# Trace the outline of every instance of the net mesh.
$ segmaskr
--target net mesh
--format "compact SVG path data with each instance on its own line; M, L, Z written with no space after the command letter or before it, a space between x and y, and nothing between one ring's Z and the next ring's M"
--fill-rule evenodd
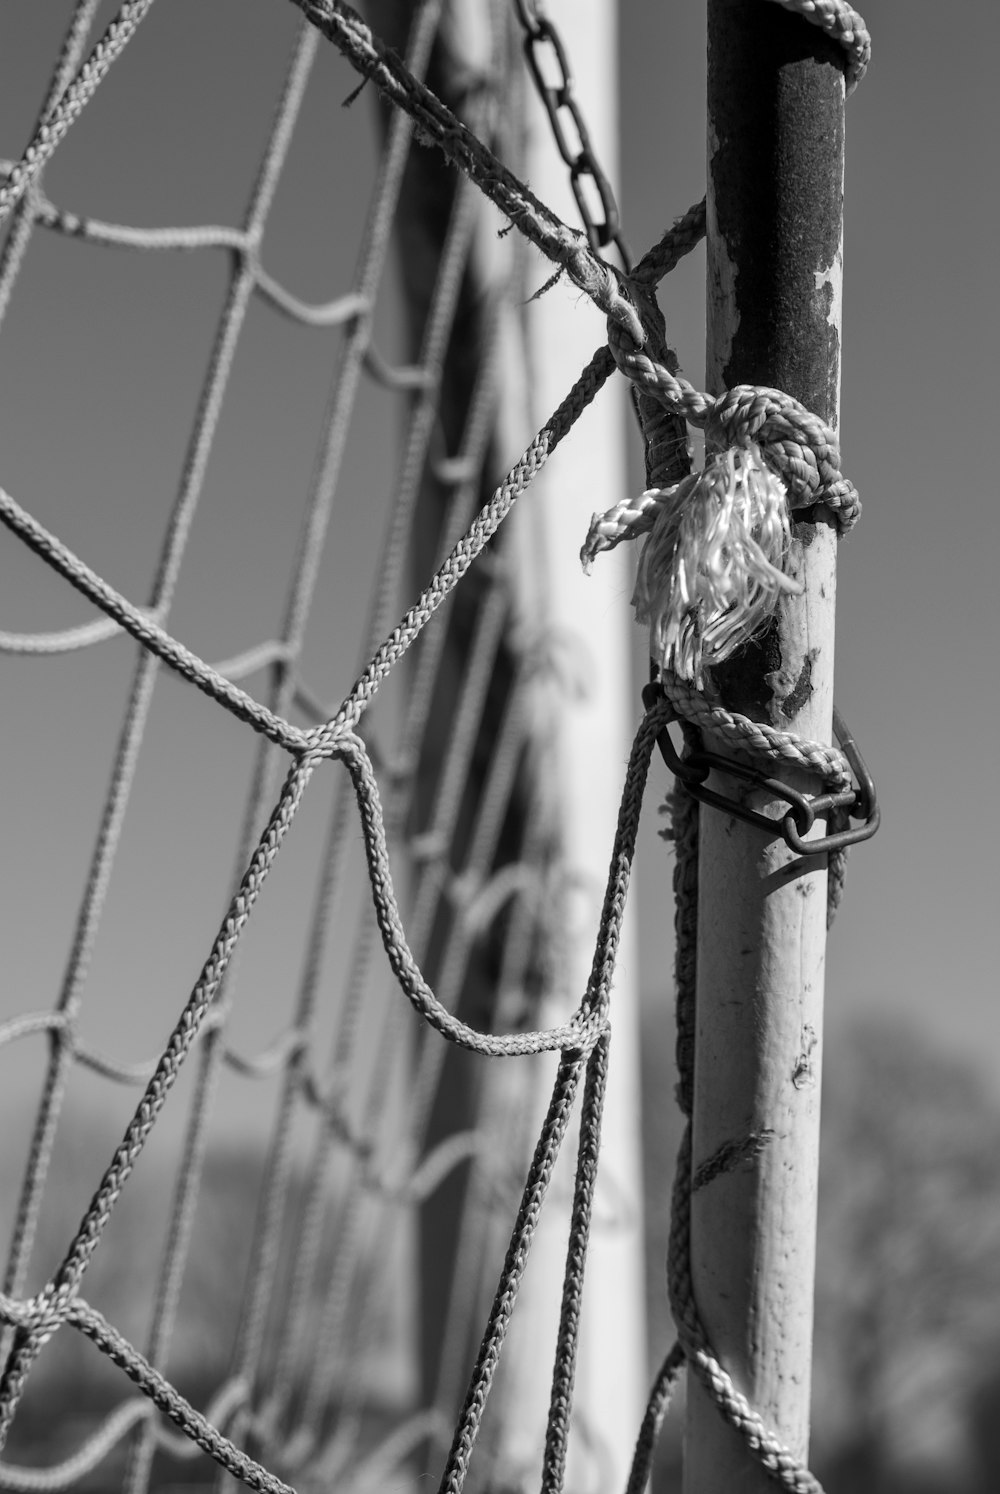
M591 987L576 1014L553 1030L537 1029L541 1001L559 990L560 867L557 829L530 759L537 748L538 700L564 668L532 619L507 546L487 546L521 493L612 370L603 351L497 488L502 363L529 291L515 241L483 255L481 199L471 183L412 150L413 122L400 110L382 117L383 141L352 287L329 301L307 302L266 269L263 249L323 38L302 22L241 226L143 228L91 218L48 199L40 172L145 17L150 4L124 4L95 44L96 3L76 4L30 148L7 168L0 200L9 217L0 276L3 312L44 232L104 249L228 255L230 277L146 605L135 605L5 492L0 501L6 526L103 612L99 621L0 637L4 653L56 659L129 634L139 642L98 829L54 1005L3 1022L0 1040L9 1054L46 1039L48 1051L14 1214L0 1313L6 1327L0 1420L10 1435L0 1485L55 1489L119 1476L134 1491L177 1472L199 1450L253 1488L305 1487L340 1474L365 1487L399 1470L415 1452L448 1451L447 1483L463 1481L535 1224L578 1089L585 1088L573 1237L577 1261L561 1334L562 1427L550 1435L549 1464L563 1457L566 1407L606 1058L606 1003L650 732L637 752ZM173 674L191 682L256 734L237 840L235 891L185 1008L156 1060L128 1061L92 1037L93 983L127 824L158 698ZM255 309L260 307L341 339L275 633L212 666L176 638L171 620ZM400 458L359 644L357 683L341 702L327 705L308 668L343 488L366 378L399 401ZM300 805L315 802L324 836L297 891L304 949L297 981L283 980L265 1041L252 1048L235 1036L256 950L239 962L250 916ZM449 77L433 48L442 5L426 0L403 20L385 6L384 25L403 30L406 75L453 96L471 130L512 159L518 147L493 89ZM69 1188L60 1149L81 1114L74 1092L81 1072L141 1096L102 1176L81 1148ZM213 1153L213 1126L224 1089L237 1081L260 1088L272 1113L260 1167ZM172 1143L160 1169L162 1248L143 1242L134 1266L143 1315L122 1286L122 1260L137 1239L128 1209L155 1210L139 1156L170 1123ZM555 1090L518 1211L538 1077L530 1065L485 1065L448 1056L461 1048L494 1058L562 1050ZM43 1464L18 1463L18 1448L37 1454L36 1422L50 1419L62 1373L94 1384L92 1414L47 1430ZM399 1283L422 1253L443 1249L449 1258L419 1334ZM386 272L393 232L400 235L409 331L388 354L375 339L399 313ZM511 79L512 36L494 6L491 76ZM234 1298L228 1356L221 1356L213 1293ZM192 1370L191 1312L206 1314L203 1373ZM377 721L367 712L390 670L403 681ZM198 1280L206 1247L240 1285ZM398 900L390 874L388 845L410 854ZM46 1215L53 1192L91 1200L74 1226L71 1202ZM102 1366L66 1346L72 1328L102 1353ZM394 629L401 596L434 576ZM337 765L333 790L310 782L325 764ZM425 627L464 576L446 619ZM455 1433L471 1360L478 1365ZM371 881L374 918L358 892ZM477 1319L489 1322L477 1356Z
M526 293L519 256L484 257L480 191L608 316L615 347L628 332L648 459L661 481L685 475L684 414L692 401L706 418L711 402L676 377L651 287L704 233L704 208L693 209L635 268L625 293L618 277L501 162L518 151L507 134L510 32L494 12L494 49L476 69L449 73L435 44L442 3L371 6L402 58L337 0L295 0L304 16L241 227L143 229L81 216L48 200L41 173L150 12L151 0L125 2L95 44L96 0L78 0L28 149L5 168L0 210L10 218L0 268L1 316L41 229L100 248L228 253L229 279L146 606L135 604L6 491L0 492L3 524L104 615L57 631L0 635L5 653L53 657L130 636L139 643L105 798L54 1006L13 1016L0 1029L7 1052L44 1035L48 1046L0 1298L5 1366L0 1384L0 1436L15 1441L35 1384L44 1385L46 1344L85 1339L115 1391L45 1468L0 1464L4 1487L52 1490L119 1473L130 1490L145 1489L160 1466L203 1453L250 1487L272 1491L342 1478L363 1487L400 1475L415 1452L444 1454L443 1490L463 1487L556 1161L576 1118L576 1160L543 1461L543 1488L563 1484L609 1048L609 999L649 758L675 707L663 696L646 713L630 753L588 987L566 1019L542 1026L559 981L564 871L557 830L537 774L539 696L558 671L500 531L524 490L612 373L616 355L603 344L515 466L497 484L502 356ZM187 1001L154 1061L126 1063L89 1036L92 971L161 675L187 680L254 737L227 905ZM342 338L277 623L266 639L212 665L175 635L171 621L237 364L260 303L300 327L336 330ZM384 142L351 290L311 303L265 269L264 244L323 35L382 93ZM329 553L347 516L339 503L364 374L400 399L401 446L389 518L375 559L354 687L328 704L311 671ZM292 896L304 941L297 980L274 983L269 1039L248 1049L235 1041L264 882L295 855L292 821L310 825L317 840L306 890ZM79 1071L142 1093L79 1218L53 1233L43 1214ZM219 1337L209 1301L237 1284L228 1357L187 1395L174 1353L209 1199L221 1195L214 1255L225 1263L199 1305L213 1347ZM272 1086L265 1158L242 1196L235 1168L213 1171L209 1139L221 1087L230 1080ZM152 1155L171 1115L182 1115L164 1203L163 1249L129 1258L122 1221ZM629 1486L642 1488L667 1399L684 1357L714 1373L714 1360L692 1327L655 1380ZM97 1303L116 1230L152 1311L141 1326ZM383 352L376 338L392 232L400 239L410 347ZM733 1411L723 1386L720 1403L786 1488L818 1488L741 1400ZM416 1255L441 1251L441 1218L458 1221L419 1335L400 1283ZM796 6L843 41L855 79L865 64L867 37L833 0ZM557 1053L556 1079L535 1141L530 1058ZM458 173L434 176L410 152L417 116L421 141L439 145ZM392 1383L401 1362L423 1385ZM238 1217L247 1190L256 1201L252 1219ZM121 1397L122 1375L141 1393Z

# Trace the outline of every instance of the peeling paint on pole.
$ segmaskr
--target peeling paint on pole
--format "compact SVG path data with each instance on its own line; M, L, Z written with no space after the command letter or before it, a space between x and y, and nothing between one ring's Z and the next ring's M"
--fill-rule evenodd
M772 1133L768 1145L747 1165L719 1174L692 1196L692 1280L701 1318L717 1356L774 1433L802 1460L808 1445L827 876L825 856L800 860L777 838L708 807L700 813L697 1038L692 1168L745 1137ZM845 73L841 51L819 28L775 5L737 0L708 0L708 389L714 393L741 383L780 388L836 426L839 395ZM813 740L831 740L836 536L824 509L797 513L787 570L805 584L802 596L784 598L771 625L711 677L726 707ZM691 1385L686 1436L685 1494L713 1494L722 1489L769 1494L775 1485L696 1383ZM785 807L716 773L714 788L779 818ZM815 793L815 782L788 774L792 786Z
M709 387L730 387L735 383L776 384L829 422L835 420L839 391L839 322L829 314L839 303L842 253L844 128L843 54L836 43L806 21L745 0L712 0L709 6L709 200L715 231L708 240L709 281L733 279L736 314L730 337L709 344Z

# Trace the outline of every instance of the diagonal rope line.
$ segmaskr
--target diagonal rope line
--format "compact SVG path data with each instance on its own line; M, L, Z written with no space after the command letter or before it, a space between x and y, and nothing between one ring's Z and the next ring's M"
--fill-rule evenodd
M562 433L569 427L582 405L587 402L600 384L592 375L590 381L581 381L571 396L560 409L548 428L532 446L519 467L523 470L515 469L516 480L507 484L508 492L502 486L478 522L471 533L455 547L432 586L421 600L425 609L429 600L433 604L439 596L445 596L471 561L474 547L480 548L502 519L523 483L525 472L540 464ZM386 659L390 660L409 645L409 632L417 622L418 609L412 609L403 622L407 631L397 630L397 636L389 640L369 670L370 675L380 668L384 672L387 667ZM210 687L209 693L219 690L231 698L231 692L222 688L219 683L210 677L205 666L191 656L184 661L200 681L207 681ZM16 1390L17 1378L26 1368L26 1346L23 1342L17 1347L10 1369L10 1380ZM79 577L82 573L74 559L59 551L58 542L53 542L49 548L53 554ZM109 1184L115 1197L128 1172L120 1170L117 1178L107 1179L103 1192L106 1202ZM84 1266L88 1248L91 1254L96 1238L93 1232L94 1216L89 1221L91 1243L77 1257L76 1271L82 1261ZM178 648L164 637L165 653L179 655ZM6 511L17 517L16 508L9 499L5 505ZM330 732L325 728L324 752L330 748ZM133 1131L131 1144L133 1148L140 1133ZM95 577L91 585L99 592L99 578ZM43 537L39 547L45 550L47 541ZM30 521L22 525L31 532ZM444 579L447 589L441 586ZM90 581L85 574L84 581Z
M90 959L101 918L151 704L155 680L155 656L144 649L138 658L109 785L58 1004L74 1021L79 1010ZM178 492L164 536L151 599L152 614L165 615L174 592L252 290L252 276L237 270L231 281L202 389ZM64 1042L53 1048L37 1115L9 1253L5 1282L7 1290L18 1292L27 1269L68 1074L69 1050ZM292 65L252 191L246 217L247 230L259 236L269 212L291 136L291 126L301 99L313 47L305 33L302 47ZM8 1395L0 1381L0 1442L21 1390ZM26 1349L20 1359L20 1385L31 1355ZM40 530L44 542L60 548L55 538ZM106 585L92 572L87 573L99 590ZM71 556L70 561L81 572L88 570Z
M458 121L418 78L420 39L402 64L340 0L295 0L306 17L243 228L135 229L57 211L41 192L42 169L148 11L151 0L126 2L85 64L79 63L97 3L79 0L34 136L21 160L0 170L0 217L15 212L0 264L1 319L35 225L119 248L174 250L225 248L233 257L231 281L148 608L135 607L0 489L0 519L107 616L52 634L0 634L0 651L44 655L90 647L124 629L142 646L58 1010L16 1018L0 1027L0 1045L44 1030L53 1049L17 1218L0 1318L13 1332L13 1348L0 1387L0 1443L40 1348L63 1324L77 1329L139 1386L146 1399L119 1407L70 1462L39 1473L6 1467L0 1486L63 1488L93 1469L136 1427L126 1486L135 1494L147 1487L155 1446L165 1443L149 1412L155 1406L227 1472L267 1494L290 1487L235 1444L252 1432L268 1443L270 1428L252 1411L252 1380L262 1351L265 1301L274 1279L280 1215L292 1162L291 1123L300 1101L316 1108L328 1139L338 1135L355 1162L364 1196L412 1204L483 1144L478 1131L461 1134L427 1154L408 1178L376 1162L372 1086L364 1125L356 1131L330 1077L351 1052L356 1003L324 1078L307 1073L321 957L335 893L345 874L334 848L344 843L350 780L360 822L377 925L395 981L426 1026L414 1106L419 1133L444 1049L429 1033L491 1058L559 1050L559 1069L441 1486L456 1493L464 1483L535 1227L581 1080L585 1076L575 1190L543 1470L543 1489L555 1492L563 1482L586 1249L590 1231L608 1043L607 1009L652 743L677 707L680 684L642 720L630 756L590 980L573 1017L558 1027L501 1034L479 1032L449 1010L477 921L461 902L450 957L432 987L421 972L422 918L405 931L392 881L388 837L401 826L408 804L406 785L392 787L384 816L371 752L355 730L380 687L507 517L514 503L614 369L615 355L603 346L472 524L456 536L429 585L379 645L396 604L405 529L435 431L442 360L470 233L471 184L475 184L609 316L619 361L626 329L639 346L652 287L704 234L704 203L691 210L623 282L493 156L472 128ZM79 1039L80 1000L160 660L251 727L260 741L237 854L238 885L204 966L170 1038L155 1065L119 1065ZM254 294L302 326L346 328L344 358L328 411L279 636L212 667L167 632L168 613L247 307ZM395 104L388 155L357 290L324 303L307 303L262 270L258 249L321 30ZM263 1212L231 1376L206 1416L194 1409L162 1375L199 1188L214 1081L223 1062L249 1077L281 1072L284 1088L274 1125ZM307 693L296 674L355 387L363 369L395 388L415 391L400 483L356 684L327 719L304 731L286 718ZM265 1050L247 1059L223 1043L239 941L316 767L329 758L345 765L295 1018ZM143 1356L77 1294L114 1209L187 1058L198 1046L199 1065L147 1352ZM370 325L401 165L415 122L464 173L423 346L413 368L388 369L373 344ZM144 1083L144 1094L54 1277L35 1298L20 1300L68 1069L75 1061L119 1082ZM723 1407L789 1489L814 1494L819 1486L784 1456L714 1362L686 1293L680 1242L670 1281L685 1347L672 1350L655 1382L636 1450L628 1494L639 1494L682 1356L719 1390ZM514 699L473 837L470 872L492 863L521 743ZM841 0L780 0L835 36L849 54L849 79L856 82L867 61L867 30ZM428 636L407 729L415 745L429 712L437 631ZM773 733L761 749L779 755L809 747L832 783L844 771L838 754ZM299 1465L339 1470L344 1443L306 1448ZM430 818L438 831L455 821L459 799L457 772ZM275 744L293 756L260 838L255 828L275 789ZM268 705L256 700L234 682L266 667L272 671ZM490 919L518 882L481 887L479 917ZM395 1467L415 1429L382 1446L368 1473ZM488 654L491 622L502 623L505 604L496 576L480 644ZM684 388L671 366L644 359L660 381L649 397ZM367 969L369 942L363 934L354 954L357 984ZM440 4L431 0L421 10L428 47ZM427 862L422 886L456 898L459 884L437 885ZM704 728L739 733L742 719L711 717ZM673 1216L676 1241L685 1234L684 1196ZM474 688L461 698L470 722L477 710ZM375 1085L392 1073L388 1046ZM286 1384L293 1366L286 1337L283 1370ZM298 1304L305 1311L307 1274L301 1274ZM689 1072L681 1033L681 1085ZM306 1259L316 1260L316 1221Z
M154 587L152 612L165 615L174 588L214 436L242 322L246 311L250 283L237 273L232 284L209 365L178 496L165 537ZM269 210L290 138L290 123L301 99L311 49L306 43L298 65L293 65L251 197L247 218L248 231L259 233ZM145 710L153 677L146 675L151 659L142 655L130 705L132 720L122 739L121 755L126 756L138 750ZM109 804L117 797L122 802L127 796L127 786L113 783ZM110 841L105 857L113 856L113 836ZM109 868L94 872L98 881Z
M8 1426L34 1358L54 1330L77 1291L113 1209L207 1015L237 943L319 759L307 759L295 763L287 776L283 791L224 920L200 976L150 1080L134 1116L73 1239L62 1264L42 1296L47 1311L39 1326L18 1329L0 1387L0 1426Z
M173 643L161 630L142 626L142 621L133 614L129 616L124 599L117 599L117 607L133 625L156 637L169 661L180 663L187 673L213 693L223 696L231 703L235 701L238 712L245 712L252 718L263 719L275 734L285 738L287 744L287 735L278 724L261 715L261 710L240 692L235 693L221 681L212 677L207 668ZM109 591L94 574L90 573L63 550L54 538L47 536L14 506L8 499L3 507L15 521L21 520L21 532L34 539L37 547L71 572L74 580L99 600L109 601ZM494 512L480 528L481 534L473 537L473 543L481 548L517 493L500 493L500 503L494 505ZM449 559L453 575L448 588L457 580L456 563L463 567L471 563L472 551L467 540L460 544ZM528 456L527 465L539 464L546 452L537 440ZM562 433L558 419L547 444L549 450ZM399 642L392 640L389 647L399 650ZM593 388L586 392L586 398L592 397ZM293 745L300 746L300 738ZM565 406L558 414L564 415ZM15 1376L19 1368L14 1365Z
M376 651L334 717L319 730L319 737L294 727L234 685L150 619L149 613L129 602L28 513L8 494L0 488L0 520L68 581L115 620L150 652L266 738L291 751L305 752L314 740L332 740L343 727L356 725L381 684L498 529L516 501L610 375L614 363L604 350L592 359L567 396L496 491L466 534L458 541L425 590Z
M34 229L40 196L40 178L37 174L31 188L14 208L11 227L0 253L0 326L2 326L17 279ZM36 124L40 128L48 118L78 66L98 8L99 0L77 0ZM13 163L4 163L4 175L9 178Z
M14 165L0 191L0 223L21 198L66 135L150 10L153 0L126 0L80 71L64 88L46 111L21 160Z
M341 1134L332 1123L320 1134L309 1170L313 1179L285 1322L279 1331L278 1366L273 1377L279 1402L287 1400L294 1346L308 1339L308 1286L318 1275L323 1204L322 1183L329 1155ZM362 1206L362 1192L375 1183L368 1161L361 1159L339 1208L342 1232L326 1294L327 1304L316 1339L308 1383L316 1384L325 1344L343 1344L342 1316L349 1300L353 1302L355 1320L360 1320L366 1292L351 1288L362 1244L359 1229L348 1222ZM344 1086L360 1032L360 995L366 988L375 930L371 920L366 920L356 941L343 1006L328 1067L330 1086ZM446 632L439 626L424 635L400 733L398 755L403 763L416 761L429 719L432 687L439 670ZM394 1003L387 1008L377 1049L381 1059L372 1074L362 1122L363 1134L375 1136L375 1151L397 1150L388 1133L388 1113L383 1101L404 1032ZM487 337L478 384L471 403L459 460L478 475L495 400L496 372ZM344 851L343 806L339 800L333 816L320 903L323 910L312 934L305 981L315 982L322 944L326 939L333 886L344 873L328 859ZM458 742L469 736L459 728L449 736L452 759L442 770L441 783L448 785L450 801L468 774L467 751L458 762ZM388 835L399 833L410 808L405 779L391 795L387 811ZM467 480L450 524L452 542L464 531L472 504L472 482ZM459 712L475 713L479 687L474 666L464 673ZM411 937L421 959L426 936L418 910L410 918ZM453 825L452 814L440 805L429 817L449 835ZM308 1400L298 1419L306 1425L314 1413ZM419 863L418 889L426 882L427 864ZM376 1247L380 1256L387 1236L383 1230ZM487 621L481 614L477 637Z
M574 1380L581 1314L585 1263L590 1234L600 1141L601 1118L607 1079L609 1034L605 1033L596 1045L588 1061L583 1101L573 1205L546 1435L541 1487L544 1494L556 1494L564 1484Z
M369 317L360 316L351 327L326 411L306 509L285 600L280 634L290 657L295 658L301 649L319 573L319 560L327 531L350 414L357 391L358 376L371 339ZM271 1152L263 1188L264 1201L254 1240L231 1370L239 1378L252 1381L260 1349L263 1315L276 1266L277 1234L290 1164L291 1127L298 1090L293 1066L286 1066L281 1100L272 1127ZM410 136L409 121L400 120L394 127L382 166L359 257L359 303L370 308L385 262L392 209L398 195L402 166ZM273 789L275 761L262 741L255 762L238 850L236 873L248 853L259 818ZM417 11L408 61L419 69L425 64L440 8L436 0L432 0ZM166 1345L166 1325L175 1307L187 1247L180 1244L167 1258L174 1276L174 1291L157 1299L157 1318L165 1323L160 1346ZM283 716L292 705L295 683L290 670L278 667L272 679L271 706ZM147 1438L144 1460L135 1458L129 1491L138 1491L144 1483L152 1450ZM312 60L316 52L315 37L303 24L299 41ZM228 1007L234 1001L234 969L229 970L224 999ZM206 1053L204 1079L198 1096L207 1091L212 1054ZM192 1116L188 1145L197 1146L197 1120ZM302 1027L308 1009L299 1012ZM186 1167L181 1174L188 1187Z
M357 70L374 81L383 95L419 120L422 132L499 207L529 241L563 268L577 286L586 293L605 314L622 323L641 345L643 333L633 308L619 290L613 270L589 250L582 236L570 229L494 156L480 139L425 86L411 77L396 55L380 43L358 14L340 0L293 0L309 21L337 46Z

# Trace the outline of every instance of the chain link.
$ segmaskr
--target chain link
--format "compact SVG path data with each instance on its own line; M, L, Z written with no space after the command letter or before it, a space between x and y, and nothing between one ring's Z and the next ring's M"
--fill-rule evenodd
M545 12L543 0L513 0L517 16L524 33L523 51L539 97L545 109L560 156L569 169L569 179L591 250L598 253L609 244L615 244L627 274L631 269L631 256L621 230L619 211L613 190L596 157L587 126L576 98L571 64L561 35ZM584 187L590 181L600 200L603 221L596 221ZM547 81L542 58L547 55L556 83Z

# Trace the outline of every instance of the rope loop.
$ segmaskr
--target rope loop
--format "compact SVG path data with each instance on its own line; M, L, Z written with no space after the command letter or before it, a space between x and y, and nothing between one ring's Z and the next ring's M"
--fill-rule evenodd
M789 394L764 386L738 385L715 398L696 389L691 383L637 345L621 321L608 319L608 345L618 368L640 392L652 397L659 405L705 432L707 444L716 451L757 444L769 465L787 486L790 509L825 503L833 511L840 533L846 533L860 517L861 507L855 486L841 473L839 440L836 431Z

